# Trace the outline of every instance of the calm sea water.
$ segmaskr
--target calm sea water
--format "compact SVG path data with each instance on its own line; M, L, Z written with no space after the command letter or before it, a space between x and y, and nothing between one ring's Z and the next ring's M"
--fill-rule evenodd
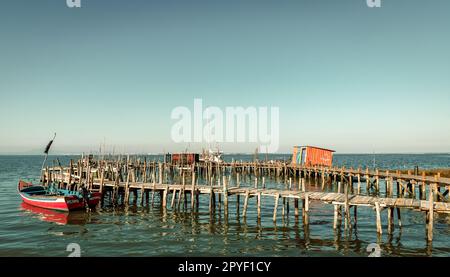
M290 217L282 219L280 212L276 226L272 221L273 199L261 200L270 202L263 206L261 223L256 221L256 208L254 199L249 200L249 209L246 221L235 212L235 197L230 198L230 214L227 221L219 212L210 217L206 196L199 198L202 202L199 212L162 210L156 202L154 207L103 208L88 214L83 212L61 213L37 209L23 204L16 191L16 186L19 179L34 180L38 179L42 156L0 156L0 256L67 256L66 248L69 243L78 243L81 247L81 256L367 256L366 248L371 243L379 243L382 256L450 256L450 221L448 216L438 216L435 223L434 241L431 245L426 242L424 213L402 210L402 229L396 227L393 236L386 235L386 211L382 215L384 233L381 237L377 237L375 225L375 213L369 208L358 208L358 225L350 232L332 230L333 216L332 206L313 202L311 206L309 230L305 230L300 218L297 222L294 217L292 203ZM427 154L420 155L336 155L334 160L335 164L355 167L375 165L380 168L412 168L417 165L423 168L435 168L450 167L450 154ZM250 160L252 155L231 155L225 159ZM268 180L268 186L278 187L283 186L278 180ZM62 164L67 164L69 159L78 157L60 156ZM287 159L289 155L275 155L268 158Z

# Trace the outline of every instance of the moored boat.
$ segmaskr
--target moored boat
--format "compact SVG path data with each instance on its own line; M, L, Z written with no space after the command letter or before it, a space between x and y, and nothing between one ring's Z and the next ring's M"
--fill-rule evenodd
M101 199L101 194L97 192L88 192L83 196L80 192L60 189L50 186L46 187L41 185L35 185L20 180L18 186L18 191L23 201L28 204L34 206L47 209L63 211L69 211L82 209L87 207L92 208L96 206Z

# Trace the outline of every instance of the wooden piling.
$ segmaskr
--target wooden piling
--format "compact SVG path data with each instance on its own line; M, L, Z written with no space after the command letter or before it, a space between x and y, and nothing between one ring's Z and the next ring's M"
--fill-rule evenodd
M174 208L175 201L176 199L177 189L173 189L171 201L170 208Z
M249 190L246 190L244 202L243 212L242 216L245 218L247 214L248 203L249 197Z
M351 223L350 222L350 213L349 196L349 185L348 183L344 185L344 189L345 199L344 206L345 204L345 229L348 229Z
M224 207L224 212L226 216L228 213L228 182L225 175L224 177L223 175L223 191Z
M365 175L366 181L366 191L369 192L371 186L370 179L369 170L370 169L366 168L366 177Z
M158 162L158 166L159 180L159 184L163 184L163 167L161 162Z
M309 225L309 193L305 193L304 197L303 208L303 221L305 225Z
M162 204L163 208L166 208L167 206L167 198L169 189L168 185L167 185L163 192Z
M357 185L357 194L360 194L361 192L361 169L359 166L358 170L357 179L358 184Z
M385 189L385 193L386 197L389 197L390 195L390 183L389 170L386 171L385 184L386 184Z
M429 242L433 240L433 234L434 214L434 187L431 183L429 186L429 205L428 218L427 235L427 239ZM437 177L434 178L437 179Z
M273 217L273 221L276 222L277 212L278 205L280 194L276 194L274 198L275 203L274 206Z
M192 170L192 176L191 193L191 209L193 210L195 206L195 200L196 188L195 184L196 180L196 174L194 170Z
M388 234L392 234L394 225L393 218L393 216L394 208L391 207L387 209L388 224L387 228L388 226Z
M338 204L334 204L334 214L333 229L337 229L338 225L339 210L339 206Z
M425 172L422 172L422 180L419 190L419 198L421 199L425 199L426 191L426 183L425 178L426 180Z
M378 234L382 234L381 216L381 211L379 202L375 202L376 214L376 220L377 232Z
M130 186L129 187L130 177L130 172L131 171L127 170L127 176L125 188L125 197L124 197L126 202L124 203L127 205L129 204Z
M376 173L374 174L376 174L375 178L376 190L378 194L379 191L379 178L380 180L379 175L379 171L380 170L376 169Z

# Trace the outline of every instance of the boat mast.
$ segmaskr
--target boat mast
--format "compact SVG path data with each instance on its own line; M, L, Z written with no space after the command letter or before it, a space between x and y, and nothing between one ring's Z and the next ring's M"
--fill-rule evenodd
M45 158L42 164L41 169L41 173L42 171L43 170L48 157L49 151L53 142L56 137L56 133L54 133L54 137L53 138L47 145L44 151L45 157Z

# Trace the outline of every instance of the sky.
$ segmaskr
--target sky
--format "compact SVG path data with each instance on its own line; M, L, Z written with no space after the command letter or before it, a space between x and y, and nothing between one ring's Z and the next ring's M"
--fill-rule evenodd
M104 151L119 153L157 153L189 149L195 151L212 145L176 143L171 139L171 130L175 122L170 116L174 108L181 106L193 109L194 99L203 99L203 106L232 107L278 107L280 116L279 152L289 153L294 145L315 145L333 149L340 153L405 153L450 152L450 16L450 0L382 0L382 8L368 8L365 0L272 0L119 0L81 0L82 8L67 8L65 0L7 0L0 5L0 154L17 154L40 153L56 131L57 135L52 151L59 153L96 152L102 144ZM228 152L254 152L254 145L243 143L214 144Z

